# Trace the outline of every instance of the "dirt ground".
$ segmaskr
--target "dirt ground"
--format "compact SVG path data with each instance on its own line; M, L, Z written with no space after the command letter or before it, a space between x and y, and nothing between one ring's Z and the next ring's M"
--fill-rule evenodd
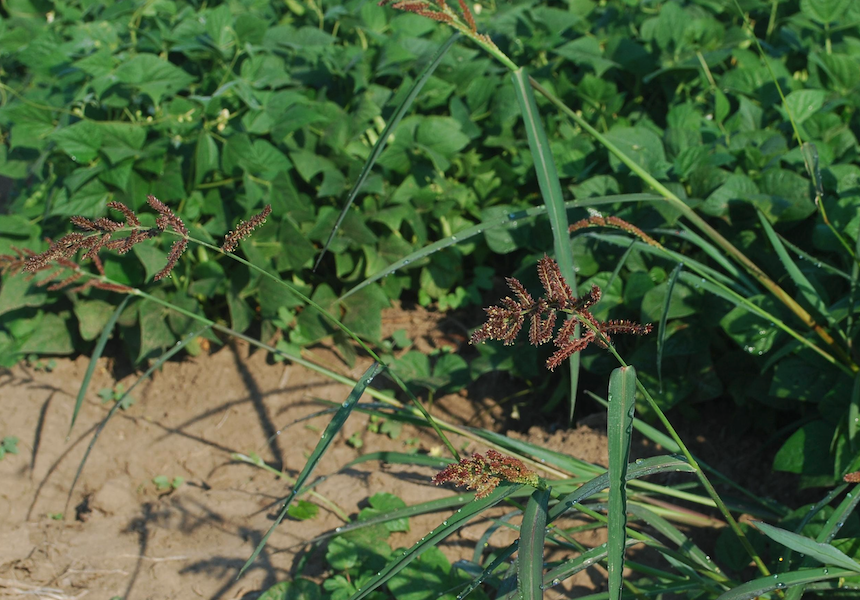
M4 419L0 434L19 437L19 455L7 455L0 466L0 597L167 599L177 598L252 599L269 586L294 574L298 557L309 540L342 524L342 520L323 507L317 518L306 521L287 520L274 532L265 550L247 574L237 581L236 574L271 524L279 500L289 492L289 484L257 467L231 459L231 453L257 453L271 466L297 477L329 417L319 416L286 428L288 424L322 410L316 399L343 401L350 389L296 365L272 364L262 352L251 352L245 344L230 345L211 355L170 363L134 392L135 403L115 417L102 433L68 505L66 500L75 472L95 427L109 409L96 392L115 385L116 367L110 359L101 359L71 436L66 439L76 396L89 359L59 360L51 373L21 365L0 374L0 402ZM426 433L405 429L397 440L367 431L368 417L354 412L315 473L329 476L316 490L352 516L379 490L396 494L410 504L450 495L453 491L431 485L432 468L383 466L371 461L343 471L340 467L364 453L382 450L433 450L439 442ZM479 399L455 396L434 402L433 411L461 424L492 426L498 411ZM588 461L606 464L603 432L582 428L552 434L554 447ZM435 331L427 319L399 313L388 319L388 327L410 326L411 334L429 347L456 343ZM474 544L488 524L471 524L442 547L451 560L471 556ZM389 539L392 546L408 546L448 516L437 514L411 518L411 532ZM362 364L349 372L333 353L317 349L315 355L331 368L356 378L362 374ZM568 584L592 590L602 582L602 572L590 570ZM152 479L159 476L184 478L184 483L173 491L158 490ZM346 441L355 434L365 442L359 451ZM543 442L550 433L534 430L535 441ZM500 531L491 543L510 543ZM131 374L122 380L127 388L137 377Z

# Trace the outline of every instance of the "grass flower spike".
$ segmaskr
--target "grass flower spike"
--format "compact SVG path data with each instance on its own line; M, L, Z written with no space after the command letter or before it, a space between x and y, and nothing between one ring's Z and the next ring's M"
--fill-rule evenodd
M643 325L625 320L598 321L588 309L600 300L602 290L594 285L588 294L580 298L574 297L572 290L561 275L558 265L553 259L545 256L538 262L538 275L546 294L536 301L516 278L507 278L507 282L517 299L507 297L502 300L500 305L486 308L487 321L471 335L471 344L482 343L489 339L502 341L506 345L513 344L526 319L530 319L529 342L536 347L552 340L557 350L546 362L547 369L553 370L573 354L584 349L592 342L605 348L611 340L611 335L618 333L638 335L646 335L652 331L652 324ZM565 319L553 338L558 313L575 315L575 319ZM587 328L581 337L574 337L576 322L582 322Z
M541 483L538 475L529 469L519 460L502 454L491 449L486 452L486 457L478 453L450 465L433 477L433 482L437 485L450 482L476 491L475 500L480 499L489 495L500 483L504 481L529 485L536 487Z

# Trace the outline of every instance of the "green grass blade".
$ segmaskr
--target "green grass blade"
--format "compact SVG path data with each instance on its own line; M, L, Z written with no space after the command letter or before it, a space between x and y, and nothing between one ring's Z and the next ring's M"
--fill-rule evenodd
M189 343L201 335L210 328L210 324L205 326L189 334L163 354L124 392L120 398L116 400L106 416L97 427L89 444L78 466L67 496L64 512L66 512L74 490L89 456L101 433L109 421L121 407L124 401L138 385L147 379L168 360L184 348Z
M521 440L517 440L495 432L479 429L471 429L475 434L502 448L521 455L529 455L545 463L567 472L583 476L589 476L603 472L602 468L582 460Z
M833 579L856 576L857 572L852 570L835 569L827 567L823 568L794 571L771 576L761 577L741 585L719 596L716 600L750 600L776 590L783 590L796 586Z
M430 244L404 257L366 279L349 290L338 299L339 302L374 282L378 281L402 268L414 263L443 249L458 244L494 228L509 226L517 226L519 222L545 214L548 208L544 205L523 210L513 211L507 215L487 220L470 227L460 230L456 234ZM663 201L662 197L650 194L623 194L572 200L565 202L565 209L578 208L628 202L650 202Z
M462 600L478 587L484 580L491 575L513 555L518 550L519 540L515 540L510 545L500 552L496 558L458 595L456 600Z
M239 572L237 578L241 576L244 572L254 561L265 546L270 536L286 515L290 504L318 464L321 458L332 442L335 436L343 426L358 401L375 376L385 367L379 363L374 362L358 381L339 411L335 414L322 434L321 438L298 477L291 493L285 500L281 512Z
M857 444L856 439L858 431L858 427L860 427L860 372L855 377L849 408L847 426L849 441L852 450L856 452L857 448Z
M636 381L636 371L632 366L614 369L610 376L609 391L608 423L607 428L609 458L608 545L608 571L609 575L608 588L610 600L620 600L623 583L622 579L626 541L627 507L626 486L628 465L632 436L632 430L635 407Z
M776 252L779 258L790 277L806 300L813 308L823 316L834 333L840 333L844 341L845 336L838 327L826 304L811 283L794 262L767 218L762 212L758 210L758 215L769 241Z
M608 554L608 542L588 550L577 557L566 561L548 570L544 578L544 587L546 588L558 585L566 579L600 561L605 559ZM630 546L641 543L637 540L629 539L626 546Z
M124 310L132 296L128 295L123 300L106 323L99 338L91 356L90 361L83 380L79 389L72 415L67 437L71 434L73 428L89 386L98 360L102 355L105 347L110 337L114 327L120 315Z
M508 526L508 521L514 517L522 514L522 510L513 510L499 518L495 519L493 523L486 529L475 545L473 553L473 562L480 564L482 555L484 551L489 545L489 541L493 534L501 527Z
M856 485L846 496L840 504L829 517L818 536L817 541L827 543L833 540L848 518L854 510L860 500L860 485Z
M400 122L408 109L441 62L447 52L461 35L456 33L445 42L412 85L407 95L392 115L379 137L363 167L361 172L347 198L346 202L333 227L315 263L313 270L318 268L337 232L342 222L386 145L388 138Z
M523 118L530 150L534 161L538 181L553 234L554 249L556 258L561 274L573 290L577 290L577 285L568 229L568 221L561 186L548 139L541 120L527 73L521 68L512 73L515 91ZM569 422L573 421L579 375L580 353L574 353L568 361L570 375ZM577 324L573 337L579 337L579 325Z
M825 543L821 543L806 537L762 522L757 521L753 523L758 530L771 539L784 546L818 561L826 565L831 565L855 571L855 573L860 573L860 565L837 548Z
M386 451L380 451L365 454L355 459L344 465L343 469L365 462L372 461L380 461L389 464L403 464L423 466L430 466L436 468L443 468L456 461L450 458L436 457L425 455Z
M720 250L685 225L681 225L680 229L655 229L653 233L659 233L678 237L694 245L703 251L710 258L719 265L733 278L739 281L746 288L745 292L751 295L758 293L756 286L746 275L742 270L738 269L736 265L727 258L724 252Z
M448 519L387 565L375 576L368 581L362 589L352 596L349 600L361 600L393 577L430 547L436 545L463 526L474 517L494 506L520 489L523 485L502 484L488 496L470 503L457 511Z
M531 496L526 506L520 531L520 540L517 564L518 585L519 597L525 600L531 600L543 598L543 574L544 552L548 505L550 494L549 489L537 489Z
M851 277L848 273L830 264L825 262L814 256L792 243L783 236L778 234L780 240L785 247L802 259L808 261L816 267L830 274L841 278L850 281Z
M674 543L686 554L705 569L714 572L721 572L720 568L714 563L708 555L682 532L668 521L651 510L639 504L631 503L628 508L629 512L647 523L657 531Z
M667 290L659 325L657 341L657 355L656 359L657 363L658 381L659 389L662 393L662 361L666 332L666 328L673 290L679 276L683 268L683 263L681 262L673 269L668 280Z
M742 493L762 507L771 512L774 518L786 517L791 511L789 508L772 500L764 499L736 483L712 467L701 461L698 457L694 457L699 466L715 476L721 481ZM633 427L651 441L661 446L664 450L674 453L681 453L681 448L672 438L638 418L634 418ZM586 392L597 402L608 407L607 401L592 392Z
M644 253L672 260L676 264L681 262L697 272L706 274L715 280L740 293L744 292L738 282L725 274L689 257L666 248L655 247L636 240L635 245L636 249ZM630 237L625 235L593 232L580 234L597 240L626 248L630 243Z
M629 481L657 473L672 472L681 472L696 473L695 468L684 460L673 456L657 456L638 460L628 465L625 480ZM609 473L603 473L587 482L575 491L561 498L558 503L550 509L548 521L553 522L575 506L574 505L596 494L610 486L610 478Z

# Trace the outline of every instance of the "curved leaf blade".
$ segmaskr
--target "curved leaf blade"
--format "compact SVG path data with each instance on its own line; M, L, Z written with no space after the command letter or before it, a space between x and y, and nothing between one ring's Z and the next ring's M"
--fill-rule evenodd
M523 485L502 484L488 496L482 499L474 501L457 511L448 519L409 549L405 551L382 569L377 575L368 581L365 587L352 596L349 600L361 600L389 580L430 547L434 546L464 525L474 517L500 502L520 489Z
M388 138L400 122L408 109L441 62L447 52L461 35L455 32L440 48L413 84L407 95L395 111L379 137L362 169L360 174L348 196L346 202L333 227L314 265L314 272L318 268L346 215L386 145Z
M860 574L860 565L841 551L829 544L821 543L801 535L758 521L753 521L756 528L769 538L784 546L818 561L826 565L831 565L851 570Z
M529 146L534 162L539 185L553 234L554 250L561 274L573 290L578 289L568 229L568 221L560 181L547 136L538 112L537 106L527 73L521 68L511 73L518 101L524 122ZM572 422L575 407L579 373L580 353L574 353L568 360L570 376L569 422ZM580 327L578 323L574 331L574 337L579 337Z
M127 295L111 316L104 327L96 345L93 350L85 375L78 392L67 436L71 434L73 428L75 423L90 383L98 360L102 355L116 323L132 296Z
M531 600L543 598L543 574L544 552L548 504L550 494L549 489L537 489L531 496L526 506L520 531L520 540L517 564L518 578L518 589L520 597L525 600Z
M829 569L823 568L789 572L771 576L759 578L741 585L719 596L716 600L749 600L775 590L782 590L796 586L845 577L855 576L857 572L853 570Z
M291 502L302 488L309 477L332 442L336 434L343 426L358 401L375 376L385 368L380 363L374 362L357 382L342 406L333 417L324 431L318 443L298 477L291 493L285 500L281 511L275 521L263 537L252 554L240 570L236 578L240 577L244 572L254 561L265 546L270 536L287 514Z
M636 382L636 371L632 366L617 368L611 373L609 387L609 400L607 432L609 457L608 546L608 565L609 579L608 588L610 600L620 600L623 582L622 578L626 540L627 508L626 486L635 404Z

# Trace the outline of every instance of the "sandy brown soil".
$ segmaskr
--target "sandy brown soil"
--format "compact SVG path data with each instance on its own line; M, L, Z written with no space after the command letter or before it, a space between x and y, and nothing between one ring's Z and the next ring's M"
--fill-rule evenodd
M100 438L67 507L65 502L74 474L95 426L109 410L95 392L115 384L110 360L101 360L70 439L66 439L75 398L89 360L60 360L51 373L18 366L0 376L0 402L3 418L0 434L20 437L20 455L8 455L0 465L0 597L168 599L176 598L251 599L268 586L290 577L308 540L343 523L335 514L324 509L310 521L284 521L250 571L237 582L236 574L272 522L278 499L288 494L289 485L259 468L230 459L232 453L258 453L267 463L295 478L329 419L323 415L284 429L287 425L322 409L316 398L342 401L350 389L298 366L268 363L263 352L251 353L246 345L233 345L208 356L171 363L135 391L136 404L113 419ZM439 442L426 433L407 430L396 440L367 431L367 416L354 413L318 468L317 474L330 476L315 489L353 516L368 497L379 491L393 492L410 504L452 494L429 483L433 469L365 463L341 472L341 466L363 453L381 450L432 450ZM555 448L592 462L605 463L605 443L601 433L585 427L553 436ZM493 408L480 400L456 396L435 402L433 409L450 420L486 426L493 424ZM452 560L468 556L487 523L469 526L442 548ZM436 514L411 518L412 532L391 539L392 546L407 545L440 523L446 515ZM426 319L406 326L426 330L418 337L431 347L460 341L430 334ZM334 354L316 349L316 356L332 368L356 378L363 372L360 364L349 373ZM152 479L161 476L184 478L185 483L173 492L158 491ZM569 584L593 588L603 574L586 572ZM355 433L365 441L360 451L345 442ZM535 440L544 442L545 432L534 431ZM127 387L137 378L131 374L123 382ZM403 445L410 437L419 440L410 446ZM505 543L503 532L492 542Z

